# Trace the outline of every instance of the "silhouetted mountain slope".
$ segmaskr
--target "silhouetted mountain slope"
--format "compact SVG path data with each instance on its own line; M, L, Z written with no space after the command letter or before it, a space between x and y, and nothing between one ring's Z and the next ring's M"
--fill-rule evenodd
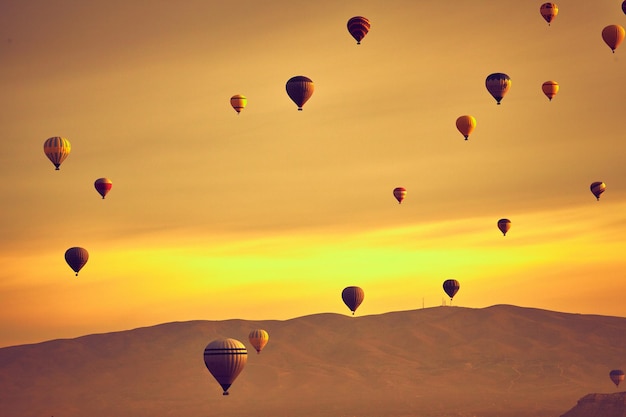
M579 400L576 406L560 417L626 417L626 392L618 392L620 393L606 394L589 394Z
M126 331L0 349L1 416L97 417L102 416L251 416L395 416L523 416L554 417L562 414L576 399L588 393L616 390L608 375L610 369L625 367L626 318L571 314L501 305L482 309L442 307L358 317L334 314L319 314L283 321L249 321L243 320L178 322ZM247 344L249 352L248 364L225 398L202 361L205 344L218 337L233 337ZM271 336L268 344L259 356L250 345L246 337L252 328L265 328Z

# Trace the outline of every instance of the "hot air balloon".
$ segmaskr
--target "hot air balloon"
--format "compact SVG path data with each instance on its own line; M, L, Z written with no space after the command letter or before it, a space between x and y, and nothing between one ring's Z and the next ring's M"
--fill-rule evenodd
M269 336L268 332L262 329L254 329L249 334L249 340L257 352L259 354L268 342Z
M594 182L590 185L590 189L593 194L597 199L599 202L600 196L606 189L606 185L602 182L598 181Z
M407 192L405 188L403 187L396 187L395 189L394 187L393 194L394 196L400 205L406 196Z
M624 39L626 33L624 28L619 25L610 25L605 27L602 31L602 37L605 43L611 48L614 54L616 48L619 46Z
M247 104L247 99L245 96L237 94L237 95L232 96L230 99L230 103L237 113L239 114L241 110L243 110Z
M543 3L540 8L540 12L542 16L548 23L550 26L550 24L558 14L558 8L556 4L552 3Z
M94 182L94 186L97 191L102 197L103 200L105 197L111 189L112 187L112 181L107 178L99 178Z
M71 150L71 146L69 141L65 138L59 137L51 137L44 142L44 152L45 154L55 166L55 169L58 170L62 162L66 159L69 154Z
M555 81L547 81L542 84L542 90L543 92L548 98L551 101L555 96L559 90L559 84Z
M454 279L446 279L443 284L443 288L445 292L450 298L451 301L460 288L460 285L458 281Z
M494 98L497 102L500 106L500 102L509 90L511 85L511 81L510 77L506 74L502 73L491 73L486 79L486 87L488 91Z
M619 386L620 382L625 380L625 375L624 371L617 369L615 370L611 370L609 374L610 378L616 386L616 387Z
M87 250L83 248L79 247L73 247L66 250L65 255L65 259L67 263L72 269L78 277L78 273L88 261L89 255Z
M223 389L223 395L228 395L229 388L246 365L247 359L247 351L245 345L236 339L228 338L214 340L205 347L204 354L204 361L207 368Z
M307 77L303 76L296 76L289 79L286 84L286 90L288 95L294 103L298 106L298 110L301 111L304 104L309 100L312 95L314 91L314 84L312 80Z
M352 312L353 316L355 312L364 299L364 291L360 287L354 286L350 286L343 289L342 294L342 298L344 302Z
M626 14L626 0L625 0L622 3L622 7L621 5L623 13Z
M370 28L370 23L368 19L364 17L360 16L356 16L349 19L347 26L348 30L352 36L357 42L357 45L359 45L361 40L363 39L368 32Z
M464 136L465 140L468 140L469 135L471 134L476 126L476 120L473 116L469 115L464 115L457 118L456 122L456 126L460 133Z
M511 226L511 221L508 219L505 218L498 220L497 224L498 228L503 234L503 236L506 236L506 234L509 230Z

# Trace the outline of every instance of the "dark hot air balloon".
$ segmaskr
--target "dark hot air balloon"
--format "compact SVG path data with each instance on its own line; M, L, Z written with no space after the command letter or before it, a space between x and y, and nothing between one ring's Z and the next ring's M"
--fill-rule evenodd
M103 200L105 197L111 189L112 187L112 181L107 178L99 178L94 182L94 186L97 191L102 197Z
M228 389L245 367L247 360L247 351L245 345L239 341L231 338L213 340L205 347L204 354L204 361L207 368L223 389L223 395L228 395Z
M506 94L509 90L511 85L511 81L510 77L506 74L502 73L492 73L487 77L485 82L488 92L493 96L499 106L502 99Z
M540 6L540 12L542 16L548 23L550 26L550 24L558 14L558 8L556 4L554 3L545 3Z
M348 30L353 37L357 42L358 45L368 32L370 28L370 23L368 19L364 17L360 16L355 16L350 19L347 23Z
M601 194L606 191L606 186L603 182L599 181L595 182L593 182L590 186L590 190L597 199L599 201Z
M254 329L249 334L249 340L257 352L259 354L268 342L269 336L268 332L262 329Z
M65 259L67 263L72 269L78 277L78 273L88 261L89 255L87 250L83 248L79 247L73 247L66 250L65 255Z
M407 192L407 191L404 187L397 187L393 189L393 194L397 201L398 201L400 205L406 196Z
M497 224L498 228L503 234L505 237L506 235L506 234L509 230L511 226L511 221L508 219L505 218L498 220Z
M625 374L624 371L617 369L615 370L611 370L609 374L610 378L616 386L617 388L622 380L623 382L625 378Z
M294 103L298 106L298 110L301 111L304 104L309 100L312 95L314 91L314 84L312 80L307 77L303 76L296 76L289 79L286 84L286 90L288 95Z
M350 286L343 289L342 294L342 298L344 302L352 312L353 316L358 306L363 302L364 298L364 291L360 287L354 286Z
M54 165L56 170L59 170L61 163L66 159L69 154L71 150L71 146L69 141L65 138L59 137L51 137L44 142L44 153L48 158Z
M460 288L460 285L458 281L454 279L446 279L443 284L443 288L445 292L450 298L451 301Z
M602 37L604 41L611 49L614 53L616 48L619 46L624 39L626 33L624 28L619 25L610 25L605 27L602 31Z

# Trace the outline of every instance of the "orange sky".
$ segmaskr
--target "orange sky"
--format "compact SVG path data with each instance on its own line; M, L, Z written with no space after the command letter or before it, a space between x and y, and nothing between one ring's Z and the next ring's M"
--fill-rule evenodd
M538 13L541 2L481 1L453 6L445 3L417 4L413 1L273 2L270 6L251 1L224 3L189 0L149 2L0 2L0 82L4 97L0 119L7 149L0 165L2 205L0 252L0 347L191 319L284 319L320 312L349 313L339 296L346 285L361 285L367 295L357 315L440 305L445 297L440 283L451 277L462 284L453 304L477 308L502 303L572 312L626 316L621 290L625 288L626 144L623 137L626 50L611 52L599 35L606 24L626 24L620 1L558 3L560 13L550 27ZM284 91L287 79L302 74L315 81L315 94L299 113ZM52 135L69 138L73 150L58 172L43 154L43 142ZM506 72L512 79L512 88L498 107L483 83L492 72ZM77 279L62 257L70 246L85 246L91 258ZM372 29L358 47L346 30L346 21L355 14L369 17ZM467 143L456 129L454 120L464 113L477 117L477 127ZM92 186L98 177L111 178L114 188L103 202ZM562 89L551 103L541 92L542 82L556 79ZM246 94L249 106L238 116L229 105L233 94ZM598 203L588 189L592 181L605 181L607 190ZM501 216L512 219L512 230L504 238L495 226ZM407 199L399 206L391 194L395 186L407 187Z

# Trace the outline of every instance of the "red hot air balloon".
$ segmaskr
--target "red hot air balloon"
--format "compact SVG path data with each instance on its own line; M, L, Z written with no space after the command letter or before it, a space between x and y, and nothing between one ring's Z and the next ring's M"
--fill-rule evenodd
M111 189L112 187L112 181L106 178L99 178L94 182L94 186L97 191L102 197L103 200L105 197Z
M288 95L294 103L298 106L298 110L301 111L304 104L309 100L312 95L314 91L314 84L312 80L307 77L303 76L296 76L289 79L286 84L286 90Z
M218 339L211 342L205 347L204 354L204 361L207 368L223 389L223 395L229 395L228 390L237 377L243 370L247 362L247 351L244 344L236 339L229 338Z
M605 27L602 31L602 37L606 44L611 48L614 54L616 48L620 45L624 38L626 34L625 30L622 26L618 25L610 25Z
M540 8L540 12L542 16L548 23L550 26L550 24L558 14L558 8L556 4L554 3L543 3Z
M354 286L350 286L343 289L342 294L342 298L344 302L352 312L353 316L356 310L364 300L364 291L360 287Z
M623 382L625 378L625 374L624 371L617 369L615 370L611 370L609 374L610 378L616 386L617 388L622 380Z
M511 221L508 219L504 218L499 220L498 221L497 225L499 230L503 233L503 236L506 236L506 234L509 230L511 226Z
M397 187L393 190L393 194L399 203L400 205L406 196L407 192L407 190L403 187Z
M78 277L78 273L88 261L89 255L86 249L79 247L73 247L66 250L65 255L65 259L67 263L72 269Z
M62 162L66 159L69 154L71 150L71 146L69 141L65 138L59 137L51 137L44 142L44 153L48 158L54 165L56 170L59 170Z
M597 199L597 201L599 201L601 194L606 190L606 186L603 182L599 181L595 182L593 182L590 186L590 190Z
M238 94L233 96L230 99L230 103L233 108L238 114L244 109L247 104L247 98L242 95Z
M368 32L370 28L370 23L368 19L364 17L360 16L357 16L350 18L347 24L348 31L357 42L357 45L359 45L361 41L365 36Z
M511 85L511 81L510 77L506 74L502 73L492 73L487 77L485 82L488 92L493 96L499 106L502 99L506 94L509 90Z
M460 288L460 285L458 281L454 279L449 279L443 282L443 288L446 294L450 297L451 302L453 298Z
M559 84L555 81L547 81L542 84L542 90L543 92L550 101L555 97L559 90Z

